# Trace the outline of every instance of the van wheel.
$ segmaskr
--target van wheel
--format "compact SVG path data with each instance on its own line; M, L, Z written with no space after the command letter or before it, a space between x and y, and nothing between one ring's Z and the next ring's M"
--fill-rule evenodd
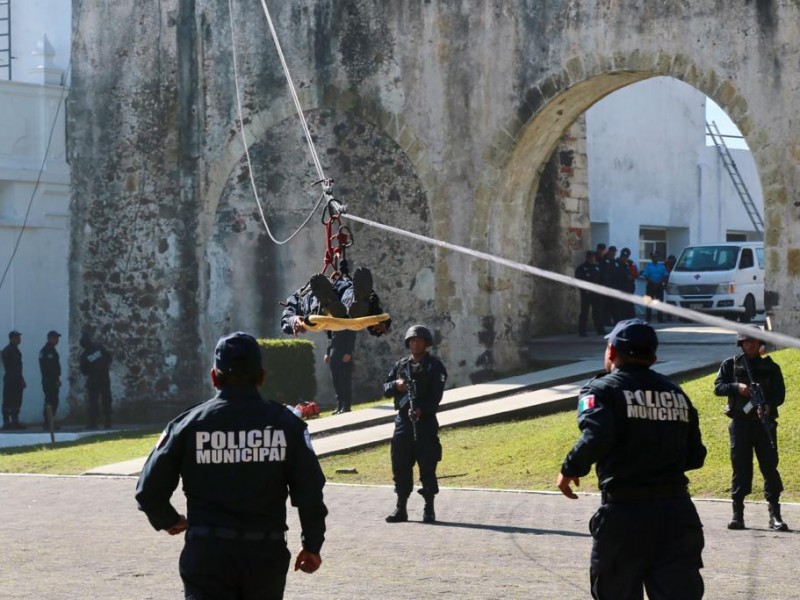
M756 314L756 309L755 300L752 295L748 295L745 299L744 304L744 313L741 314L740 319L741 323L750 323L753 318Z

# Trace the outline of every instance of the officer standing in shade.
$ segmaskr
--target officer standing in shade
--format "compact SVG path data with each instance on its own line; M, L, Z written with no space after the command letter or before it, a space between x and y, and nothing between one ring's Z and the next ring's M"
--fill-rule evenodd
M733 516L728 525L729 529L740 530L745 528L744 515L744 499L752 490L753 465L754 450L764 479L764 496L769 506L769 528L780 531L787 531L788 527L781 517L780 496L784 488L778 471L777 428L778 407L785 401L785 387L781 368L769 357L762 357L760 351L763 343L758 336L760 329L753 325L753 334L738 334L737 343L743 352L722 362L714 386L716 396L728 396L726 414L731 420L729 427L731 449L730 453L733 472L731 490L733 505ZM761 407L754 406L753 387L746 366L750 369L754 382L761 388L765 405Z
M356 331L342 330L328 333L328 344L324 360L329 366L336 398L337 407L332 414L346 413L351 412L352 395L353 355L356 338Z
M702 467L707 453L701 438L697 412L681 388L650 368L655 363L658 340L654 329L638 318L619 322L609 335L604 358L605 373L596 377L579 391L578 424L582 434L564 461L557 479L557 487L567 498L578 499L570 484L579 485L579 478L588 474L595 463L603 503L589 522L593 539L590 573L592 597L601 600L642 598L642 585L652 600L669 599L692 600L702 598L704 589L701 573L704 538L700 519L688 493L686 471Z
M39 363L42 381L42 386L44 394L43 425L44 429L49 429L49 418L52 418L55 427L55 417L57 409L59 405L59 389L61 385L61 368L59 355L56 349L61 334L54 330L50 330L47 335L47 340L45 344L39 352ZM49 417L47 409L49 405L51 412Z
M415 325L406 330L405 345L410 354L397 362L388 375L383 386L384 396L393 396L395 409L398 413L395 419L395 427L391 445L391 457L393 477L397 499L396 510L385 519L388 523L404 522L408 520L407 501L413 489L413 466L417 463L422 488L418 491L424 498L423 522L432 523L436 521L434 499L439 490L436 473L437 463L442 459L442 449L438 434L439 425L436 415L443 393L447 377L445 366L439 359L429 354L428 350L433 344L433 337L427 326Z
M302 545L293 568L312 574L321 565L320 550L324 542L326 507L323 501L324 476L313 449L306 424L282 405L262 398L257 390L265 378L258 341L246 333L238 332L221 337L216 346L211 382L218 391L216 397L190 408L167 425L144 467L137 485L136 500L154 528L175 535L186 531L186 541L178 564L186 598L282 599L291 555L286 544L286 497L299 509ZM187 499L187 518L179 514L169 501L180 479Z
M83 333L78 343L83 349L80 355L80 372L86 376L88 411L88 429L93 429L97 427L99 414L101 405L104 417L104 425L107 430L111 427L112 405L112 398L110 384L110 366L112 362L112 356L103 346L92 341L88 333Z
M2 351L2 360L4 368L2 413L3 417L3 429L26 429L26 426L19 421L19 413L21 408L23 393L26 384L23 375L22 355L18 347L21 342L21 332L13 330L8 334L9 343Z
M594 328L597 334L605 334L602 311L602 297L596 293L581 289L580 292L580 310L578 323L579 335L584 338L587 334L586 327L589 311L591 310ZM575 269L575 278L584 281L599 284L600 280L600 269L596 259L596 253L590 250L586 252L584 262Z

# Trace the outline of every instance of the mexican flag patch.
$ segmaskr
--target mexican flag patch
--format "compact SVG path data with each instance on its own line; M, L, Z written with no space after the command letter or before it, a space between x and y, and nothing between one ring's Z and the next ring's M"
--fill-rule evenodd
M595 408L595 396L592 394L579 398L578 407L578 413L580 414L587 410Z

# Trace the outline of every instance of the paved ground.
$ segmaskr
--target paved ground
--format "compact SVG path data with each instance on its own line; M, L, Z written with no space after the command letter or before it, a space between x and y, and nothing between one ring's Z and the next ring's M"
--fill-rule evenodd
M441 523L427 526L419 522L389 525L382 520L394 503L390 488L329 485L325 491L330 513L322 570L311 576L298 572L289 574L286 597L324 600L381 598L399 600L435 597L466 599L588 599L588 558L591 544L586 525L599 500L592 494L571 502L557 494L443 489L436 506ZM64 477L0 475L0 539L3 543L0 565L0 597L12 599L169 599L182 597L176 564L183 540L153 531L132 500L136 478ZM799 575L800 534L766 531L766 507L762 504L747 505L746 518L753 529L736 533L726 530L729 503L699 500L698 507L706 529L705 570L706 598L712 600L754 599L763 600L800 598ZM788 523L800 525L800 506L786 505L783 513ZM288 538L294 554L299 546L297 520L292 514ZM414 497L410 506L413 520L421 518L421 499Z

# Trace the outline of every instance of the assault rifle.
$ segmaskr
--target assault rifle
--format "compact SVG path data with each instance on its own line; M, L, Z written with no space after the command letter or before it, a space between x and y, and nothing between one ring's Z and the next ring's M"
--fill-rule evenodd
M412 426L413 438L416 443L418 438L417 425L417 417L415 404L417 400L417 392L416 383L412 377L411 366L411 360L409 359L406 365L406 380L408 400L409 410L409 416Z
M750 393L751 400L745 406L743 410L745 414L749 414L753 408L756 408L759 419L772 448L776 450L776 443L772 431L770 419L767 413L767 405L761 385L754 380L747 355L746 354L741 357L744 369L749 381L748 386Z

